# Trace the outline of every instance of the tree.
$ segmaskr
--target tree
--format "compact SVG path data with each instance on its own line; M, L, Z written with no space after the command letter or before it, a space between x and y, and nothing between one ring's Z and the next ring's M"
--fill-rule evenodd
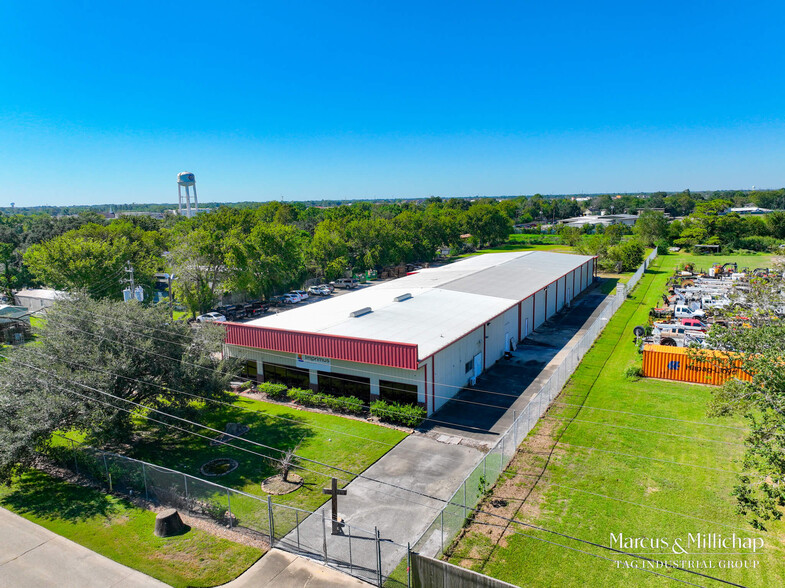
M635 239L630 239L626 241L609 247L605 256L600 259L600 263L603 267L612 271L619 272L635 271L643 261L645 249L639 240Z
M495 207L489 204L473 204L464 214L464 223L466 231L471 234L473 243L478 247L506 242L512 230L512 222Z
M765 221L770 235L778 239L785 239L785 212L781 211L776 211L766 215Z
M239 367L236 360L220 357L224 328L210 324L196 330L185 324L172 322L163 307L146 307L135 302L98 301L87 298L74 298L59 302L49 310L38 335L37 344L19 347L4 352L8 357L0 374L0 476L6 476L18 465L31 464L37 448L46 447L55 431L81 430L91 441L120 443L129 440L135 421L144 411L122 399L174 414L186 413L193 409L193 399L189 394L225 400L227 385ZM168 417L157 415L157 419L167 421Z
M651 247L658 241L662 239L667 239L668 233L668 221L661 211L643 210L640 213L636 223L633 229L634 233L638 236L645 245Z
M211 309L217 298L217 292L228 274L225 259L224 242L202 227L178 239L177 243L170 252L170 272L173 276L172 289L177 298L185 303L192 315L203 314Z
M731 369L737 361L743 371L751 376L751 381L731 379L715 392L709 407L709 415L716 416L738 414L745 417L749 430L746 437L743 470L733 491L737 501L737 510L744 515L751 515L750 524L757 528L765 528L765 521L781 519L785 499L785 371L782 366L785 359L782 343L785 338L785 327L780 320L773 320L785 305L785 281L782 276L785 266L779 264L771 278L753 280L743 297L745 322L753 328L732 319L738 310L727 310L728 326L714 325L708 336L710 346L726 353L725 357L708 358L695 351L696 359L718 364L718 369Z
M52 288L73 291L84 291L96 297L121 298L121 280L124 275L124 269L129 257L127 253L127 243L101 241L84 237L72 232L31 247L25 253L24 260L32 273L41 283Z
M305 267L303 254L305 248L304 235L293 227L287 225L258 223L247 236L238 231L232 232L227 240L228 253L226 257L229 272L228 285L237 290L249 292L261 297L269 295L278 290L290 287L302 279Z
M316 275L323 276L325 280L333 280L342 276L348 265L348 249L345 238L345 230L336 221L323 221L317 226L309 248L309 261Z

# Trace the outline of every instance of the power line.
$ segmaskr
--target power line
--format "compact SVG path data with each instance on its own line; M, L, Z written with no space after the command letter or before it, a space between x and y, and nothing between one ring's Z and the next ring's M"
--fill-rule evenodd
M622 554L643 559L649 559L638 555L629 553L574 537L555 531L506 518L498 514L485 512L478 509L455 503L424 493L348 471L344 469L300 456L295 456L300 459L350 474L356 478L360 478L402 490L450 505L460 506L475 513L485 514L505 520L509 523L521 524L536 529L555 534L578 541L590 544ZM83 384L75 382L79 386L95 391L108 396L180 421L258 446L283 453L283 451L272 447L220 431L208 426L181 418L135 402ZM132 413L133 411L84 395L55 384L56 387L86 399L98 402L119 410ZM141 415L148 419L184 432L194 434L203 438L213 440L208 437L153 418L148 415ZM16 361L21 365L58 377L59 375ZM232 445L231 446L258 455L267 459L275 459L262 454ZM676 567L675 568L709 578L712 577L692 571ZM711 578L732 585L736 585L729 582L716 578ZM297 466L307 471L313 471L301 466ZM324 476L323 472L312 472ZM13 359L1 354L6 359ZM4 364L4 368L9 369Z
M245 407L241 405L187 392L168 386L149 381L141 380L113 372L89 366L72 361L39 352L31 349L26 350L44 358L65 362L70 365L75 365L89 370L114 376L131 381L147 385L193 398L244 411L253 414L266 416L293 423L300 424L298 420ZM390 447L396 447L400 443L390 443L314 424L309 424L311 427L328 431L337 435L342 435ZM400 447L401 450L432 456L430 452L423 451L412 448ZM444 458L453 461L461 461L453 458Z
M136 330L125 327L110 327L120 330L141 335L170 344L179 345L187 348L190 345L146 334ZM389 375L382 372L375 371L368 368L361 369L344 366L344 370L360 374L384 377L389 377ZM512 394L475 388L471 388L471 391L513 398L519 398L521 394ZM439 386L461 390L465 389L465 386L460 386L432 381L425 381L425 384L435 384ZM110 317L93 313L89 313L90 315L127 324L135 324L118 317ZM270 350L260 350L268 355L284 359L291 359L291 355L286 355ZM421 379L402 376L396 376L397 379L418 383L422 381ZM79 317L79 315L60 310L65 315ZM441 396L437 395L433 397L449 399L454 399L454 397ZM141 325L135 325L142 328L151 329L153 328ZM330 376L339 379L346 379L332 375ZM185 336L181 334L175 333L179 336ZM497 405L487 405L495 407Z

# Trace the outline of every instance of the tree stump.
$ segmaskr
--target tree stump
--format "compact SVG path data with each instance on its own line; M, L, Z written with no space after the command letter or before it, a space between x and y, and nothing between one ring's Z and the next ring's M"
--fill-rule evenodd
M159 537L167 537L177 535L183 533L185 527L176 509L167 509L157 514L155 522L155 527L154 534Z

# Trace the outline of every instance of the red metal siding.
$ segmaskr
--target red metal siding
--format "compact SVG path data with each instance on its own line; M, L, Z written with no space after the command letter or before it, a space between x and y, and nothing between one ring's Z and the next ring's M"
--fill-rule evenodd
M286 330L227 322L223 323L226 329L226 344L236 345L274 351L305 354L328 358L414 370L418 368L418 348L416 344L401 343Z

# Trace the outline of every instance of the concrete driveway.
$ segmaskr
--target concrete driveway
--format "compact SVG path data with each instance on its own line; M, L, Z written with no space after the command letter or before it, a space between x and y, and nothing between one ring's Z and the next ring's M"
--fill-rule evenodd
M108 588L112 587L135 588L160 588L168 585L111 560L52 532L5 509L0 508L0 588Z
M407 543L414 543L427 528L443 507L442 502L406 491L410 490L448 500L465 477L482 458L483 454L476 449L463 445L442 443L424 436L412 435L405 439L364 472L364 476L380 481L375 483L361 478L353 481L346 487L347 495L339 497L339 516L347 522L342 535L332 535L330 527L330 501L300 524L299 528L282 539L291 548L297 547L315 560L323 561L325 545L329 564L362 577L375 584L378 570L374 526L378 527L381 537L381 568L385 577L394 569L406 554ZM379 482L388 482L408 490L396 489ZM323 528L323 516L327 523Z
M501 359L479 377L475 387L461 389L455 398L447 402L442 408L432 415L433 421L426 421L419 430L434 438L442 435L456 436L489 450L513 423L513 411L522 412L536 393L558 367L573 345L611 300L595 288L577 298L570 307L563 310L543 324L519 344L509 360Z

